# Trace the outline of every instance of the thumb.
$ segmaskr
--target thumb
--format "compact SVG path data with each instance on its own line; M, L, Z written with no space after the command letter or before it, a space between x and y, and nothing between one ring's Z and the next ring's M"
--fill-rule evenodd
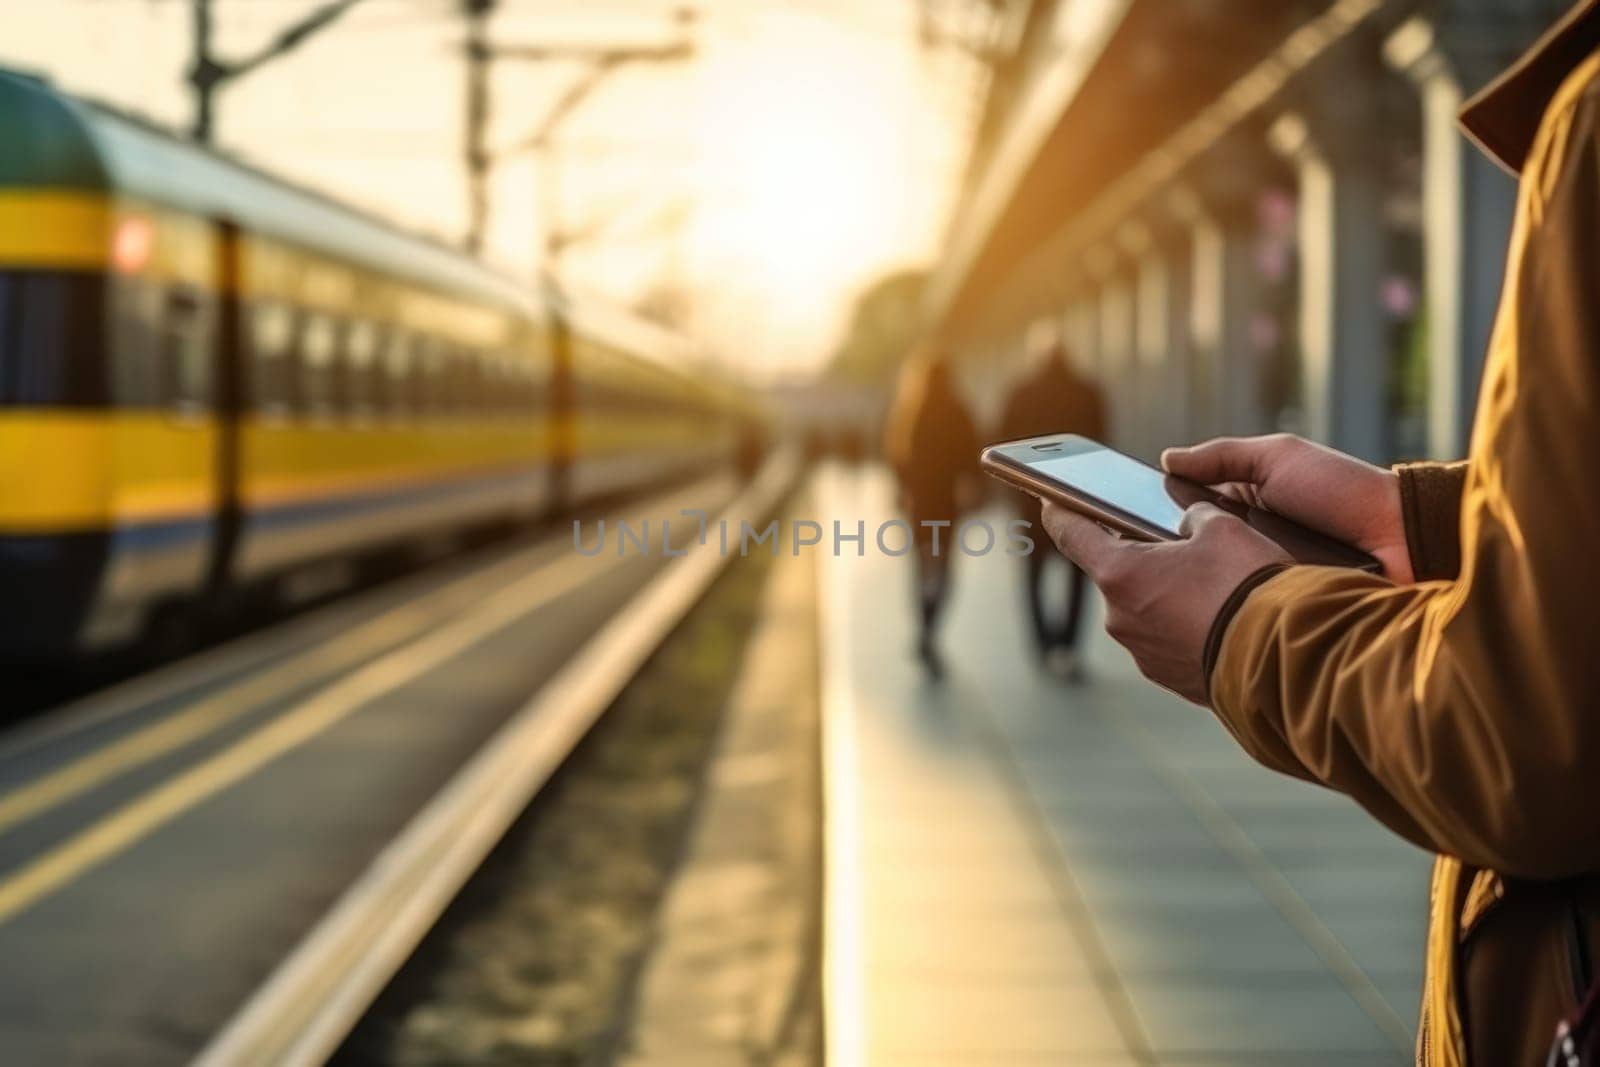
M1185 510L1179 525L1179 533L1186 538L1194 538L1216 522L1241 522L1239 518L1210 503L1200 502L1192 505Z
M1045 530L1059 551L1081 567L1094 580L1098 581L1106 566L1124 547L1117 537L1091 518L1051 501L1046 500L1042 510L1042 520Z
M1266 437L1249 438L1217 438L1191 447L1166 449L1161 456L1162 467L1169 473L1207 486L1231 482L1258 484L1266 480L1272 458L1282 450L1283 443Z

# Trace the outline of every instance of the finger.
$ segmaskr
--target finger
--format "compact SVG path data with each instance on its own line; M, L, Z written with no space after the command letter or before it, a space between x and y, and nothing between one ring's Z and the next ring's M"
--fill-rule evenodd
M1220 495L1243 504L1252 505L1256 504L1256 495L1252 486L1237 482L1230 482L1211 486L1212 489Z
M1179 532L1191 542L1203 536L1228 539L1219 543L1230 546L1227 551L1243 551L1252 543L1269 556L1275 556L1286 562L1292 561L1290 555L1281 545L1267 537L1244 520L1212 504L1199 503L1187 508L1179 525Z
M1046 502L1042 512L1042 520L1045 529L1058 549L1087 573L1091 579L1097 580L1117 553L1125 547L1117 537L1091 518L1053 502Z
M1259 483L1265 480L1271 460L1280 455L1286 447L1284 437L1218 438L1190 447L1168 449L1162 453L1161 462L1166 472L1206 485L1233 482Z
M1212 504L1202 502L1191 505L1185 511L1179 525L1179 533L1186 538L1192 538L1212 523L1219 521L1241 522L1238 518L1229 514Z

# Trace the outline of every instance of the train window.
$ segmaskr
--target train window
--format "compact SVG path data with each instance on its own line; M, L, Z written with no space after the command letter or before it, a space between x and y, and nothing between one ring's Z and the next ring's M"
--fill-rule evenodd
M168 293L161 325L161 351L165 399L173 405L185 409L209 408L211 401L211 367L212 341L209 309L196 292L175 288Z
M495 410L514 412L520 405L522 384L514 355L506 352L492 352L486 358L486 389L488 405Z
M307 411L324 414L331 413L336 406L337 335L334 321L325 314L312 313L307 315L302 331L300 348L301 360L301 396Z
M432 344L433 357L429 365L429 409L439 412L452 412L456 409L457 393L457 352L445 342L437 341Z
M362 413L370 413L377 407L380 394L377 378L379 370L377 364L379 338L377 329L371 321L357 320L348 325L345 336L346 376L346 394L350 410Z
M494 402L489 395L486 385L488 380L485 364L488 356L480 350L464 349L459 351L459 391L458 406L465 411L482 411L490 409Z
M384 347L383 362L384 405L392 414L405 414L413 408L414 386L412 381L414 338L397 327L389 331Z
M521 393L523 385L515 359L510 353L493 353L490 357L490 364L494 369L495 376L489 387L495 392L490 401L496 409L509 413L517 410L521 404Z
M544 390L550 383L544 375L547 365L542 363L526 352L517 353L515 364L518 373L520 410L529 414L539 403Z
M451 345L447 350L447 384L446 391L448 411L459 412L468 407L468 392L467 387L468 373L467 368L470 356L466 350Z
M476 369L475 382L475 406L479 411L492 412L502 410L505 405L505 378L501 372L500 355L494 352L477 352L475 359Z
M429 382L432 367L431 360L432 343L426 336L419 336L414 337L411 348L411 359L409 383L410 407L419 415L425 415L430 409Z
M532 405L536 389L535 371L531 362L521 353L508 353L506 359L507 376L510 383L509 393L511 410L519 414L525 414Z
M36 272L28 270L0 270L0 399L7 403L54 405L65 403L102 403L107 397L107 336L110 329L105 276L71 272Z
M424 337L419 342L415 380L416 386L416 403L419 410L428 413L436 412L447 409L447 357L442 345L436 339Z
M126 278L112 285L111 324L114 396L120 405L149 408L163 404L163 376L160 369L160 323L164 293L158 286L143 278ZM18 357L41 359L64 366L74 358L54 359L52 346L41 346L26 316L52 312L62 321L77 321L77 316L64 314L60 302L42 299L22 286L16 278L0 276L0 364L4 364L4 396L13 402L22 399L18 387L34 377ZM65 398L47 396L34 399L54 403ZM13 299L16 306L7 311Z
M571 380L569 374L562 374L560 384L556 380L552 367L550 376L546 378L543 367L535 363L523 362L522 367L524 386L525 402L530 409L541 403L547 389L553 391L559 388L565 391L570 401Z
M295 312L290 306L277 303L264 303L257 306L251 315L250 334L251 382L254 408L259 412L280 413L290 409L293 396L292 350L295 325Z
M520 412L526 405L527 378L524 366L516 353L508 352L501 357L501 368L506 396L504 406L508 412Z
M442 363L440 394L440 406L445 412L456 413L464 407L464 371L465 353L460 349L452 345L445 344L440 347Z
M455 349L454 396L454 403L456 411L470 411L475 409L478 403L477 382L479 377L477 364L478 354L470 349L458 347Z

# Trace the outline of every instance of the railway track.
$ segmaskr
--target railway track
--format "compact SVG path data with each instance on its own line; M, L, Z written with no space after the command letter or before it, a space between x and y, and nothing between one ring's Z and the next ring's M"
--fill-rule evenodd
M13 1062L319 1063L333 1050L549 775L720 572L727 559L684 523L677 557L580 557L566 528L534 546L498 552L399 583L129 683L0 737L0 954L30 962L0 978L0 1044ZM794 481L799 463L782 454L745 488L714 478L629 506L618 514L666 519L692 506L737 522L763 520Z

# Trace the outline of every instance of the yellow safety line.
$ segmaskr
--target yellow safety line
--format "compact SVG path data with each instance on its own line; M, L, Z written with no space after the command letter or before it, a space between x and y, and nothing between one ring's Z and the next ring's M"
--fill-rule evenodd
M426 614L412 604L378 618L282 666L225 689L148 728L64 766L0 798L0 833L60 804L68 802L128 770L172 752L211 733L242 716L316 678L374 653L393 641L412 634L426 624Z
M95 866L123 852L159 828L335 724L366 704L427 672L519 618L587 582L604 566L576 567L565 560L550 563L487 599L470 615L403 646L330 685L235 744L139 797L0 881L0 923L6 922ZM560 566L564 573L549 574Z
M520 555L466 576L368 620L308 652L296 654L283 663L213 693L188 708L0 796L0 833L57 805L70 801L131 768L173 752L271 701L284 696L326 674L338 671L436 623L440 613L474 602L481 592L502 586L508 572L525 573L526 564Z

